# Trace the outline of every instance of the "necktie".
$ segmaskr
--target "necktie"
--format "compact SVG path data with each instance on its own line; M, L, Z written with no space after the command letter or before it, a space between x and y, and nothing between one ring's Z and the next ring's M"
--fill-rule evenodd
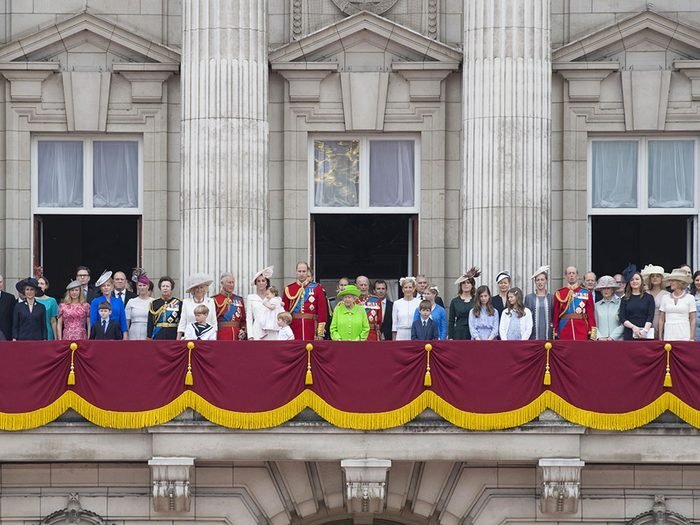
M118 297L123 300L123 292L119 291L121 292L118 292Z
M107 321L105 320L103 320L102 323L103 332L106 332Z
M423 326L426 327L427 327L427 321L423 321Z

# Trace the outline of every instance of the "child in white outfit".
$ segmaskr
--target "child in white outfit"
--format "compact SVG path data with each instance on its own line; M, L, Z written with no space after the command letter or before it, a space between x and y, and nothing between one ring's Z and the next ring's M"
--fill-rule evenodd
M209 313L209 309L206 305L200 304L194 308L195 322L187 325L185 330L184 337L185 340L216 340L217 333L213 326L207 323L207 317Z
M275 339L275 336L280 329L277 322L279 314L285 311L282 306L282 300L279 296L279 290L275 287L269 287L265 293L265 297L262 302L265 309L263 312L261 323L264 334L261 339L269 338L270 339Z
M277 321L279 328L278 336L278 340L294 340L294 335L290 327L292 321L292 317L290 313L286 312L283 312L277 315Z

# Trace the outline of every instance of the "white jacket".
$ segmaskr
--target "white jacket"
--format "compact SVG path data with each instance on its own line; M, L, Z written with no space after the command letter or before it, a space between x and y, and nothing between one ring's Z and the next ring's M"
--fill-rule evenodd
M531 311L527 308L525 308L523 317L519 318L521 332L521 336L520 340L529 340L533 327L533 319ZM500 320L499 330L500 340L507 340L508 330L512 316L516 314L508 309L504 310Z

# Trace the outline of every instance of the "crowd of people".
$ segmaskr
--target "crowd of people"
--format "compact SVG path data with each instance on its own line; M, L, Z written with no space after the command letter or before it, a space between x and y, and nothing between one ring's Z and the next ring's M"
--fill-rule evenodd
M565 286L553 292L549 290L549 266L542 266L531 277L533 291L525 295L506 270L497 274L495 296L487 284L476 285L481 271L474 266L455 281L456 295L446 308L437 287L430 284L425 274L398 280L402 297L391 302L386 281L377 278L372 284L366 276L339 279L334 297L329 297L323 286L313 280L309 264L300 261L296 267L296 280L279 291L270 281L275 268L267 267L254 274L251 282L254 291L245 298L235 293L236 279L231 273L221 274L218 293L209 295L213 280L203 273L189 276L182 299L174 294L175 280L165 275L158 280L159 297L153 298L155 284L142 270L135 270L129 280L124 272L104 271L92 285L89 267L78 266L75 280L68 284L61 304L46 294L50 284L46 276L30 277L17 282L18 298L4 290L4 281L0 275L0 338L16 340L147 339L228 340L302 340L329 339L337 341L430 340L552 340L636 340L651 339L700 341L700 272L683 265L667 274L662 266L648 265L638 272L632 265L619 274L597 278L593 272L586 272L580 281L576 267L565 268Z

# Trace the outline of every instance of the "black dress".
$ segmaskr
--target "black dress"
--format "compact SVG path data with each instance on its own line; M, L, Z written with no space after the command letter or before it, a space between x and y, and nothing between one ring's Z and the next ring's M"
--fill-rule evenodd
M46 317L46 310L43 304L35 301L31 312L26 302L19 302L15 305L13 319L12 334L12 338L18 340L48 340Z
M620 306L619 315L620 322L623 324L627 321L641 328L647 323L652 323L654 318L655 308L655 302L654 298L651 294L645 293L641 295L631 295L629 299L622 298ZM623 334L623 340L634 340L633 335L633 331L625 326Z

